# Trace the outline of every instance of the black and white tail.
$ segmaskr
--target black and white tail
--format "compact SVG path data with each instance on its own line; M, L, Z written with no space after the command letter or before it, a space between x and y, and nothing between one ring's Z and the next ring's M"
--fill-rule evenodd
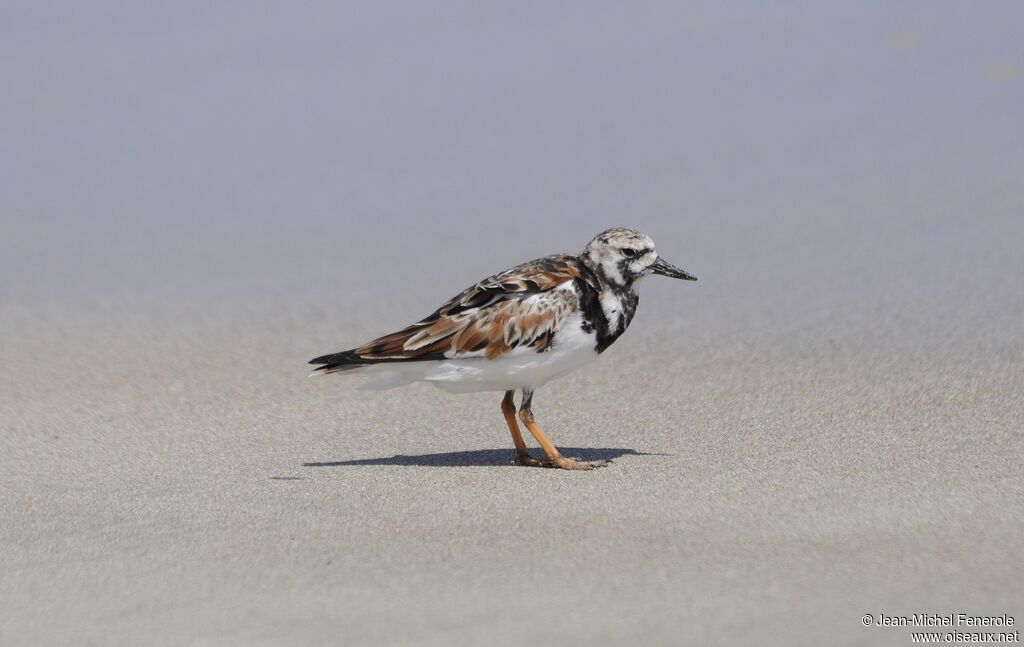
M353 351L342 351L344 352L335 353L318 357L309 361L309 364L320 365L312 371L311 376L316 375L323 375L355 370L366 367L369 363L366 359L359 356Z

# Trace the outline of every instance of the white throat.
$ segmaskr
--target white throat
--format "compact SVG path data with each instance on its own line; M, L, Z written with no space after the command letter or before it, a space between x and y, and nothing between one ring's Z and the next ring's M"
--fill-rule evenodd
M615 292L611 290L604 290L600 296L600 304L611 331L616 331L620 330L623 314L623 305L621 300Z

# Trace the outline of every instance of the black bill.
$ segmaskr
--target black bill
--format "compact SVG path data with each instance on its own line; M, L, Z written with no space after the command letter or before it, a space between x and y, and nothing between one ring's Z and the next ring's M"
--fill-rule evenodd
M698 278L690 274L659 257L651 267L652 271L656 274L674 278L692 281L696 281Z

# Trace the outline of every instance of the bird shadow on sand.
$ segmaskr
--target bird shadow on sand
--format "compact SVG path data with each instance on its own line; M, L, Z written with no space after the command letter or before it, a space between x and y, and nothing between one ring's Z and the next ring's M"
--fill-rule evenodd
M450 452L416 455L398 455L386 457L325 462L306 462L303 467L337 467L360 466L416 466L439 467L478 466L507 466L514 465L515 451L510 448ZM668 454L647 453L625 448L584 448L564 447L559 449L562 455L580 460L592 461L597 460L612 461L624 455L649 456L663 456ZM535 449L534 454L539 457L543 454Z

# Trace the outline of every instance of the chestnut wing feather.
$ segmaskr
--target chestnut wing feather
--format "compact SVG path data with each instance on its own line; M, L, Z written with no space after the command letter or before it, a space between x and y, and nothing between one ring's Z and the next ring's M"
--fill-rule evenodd
M492 360L516 349L546 350L552 337L578 306L578 298L574 289L559 289L563 284L579 279L588 280L581 265L574 255L557 255L532 261L485 279L457 295L426 318L401 330L379 338L355 349L314 359L311 363L327 365L321 369L329 369L348 364L365 364L393 361L437 360L461 357L485 357Z

